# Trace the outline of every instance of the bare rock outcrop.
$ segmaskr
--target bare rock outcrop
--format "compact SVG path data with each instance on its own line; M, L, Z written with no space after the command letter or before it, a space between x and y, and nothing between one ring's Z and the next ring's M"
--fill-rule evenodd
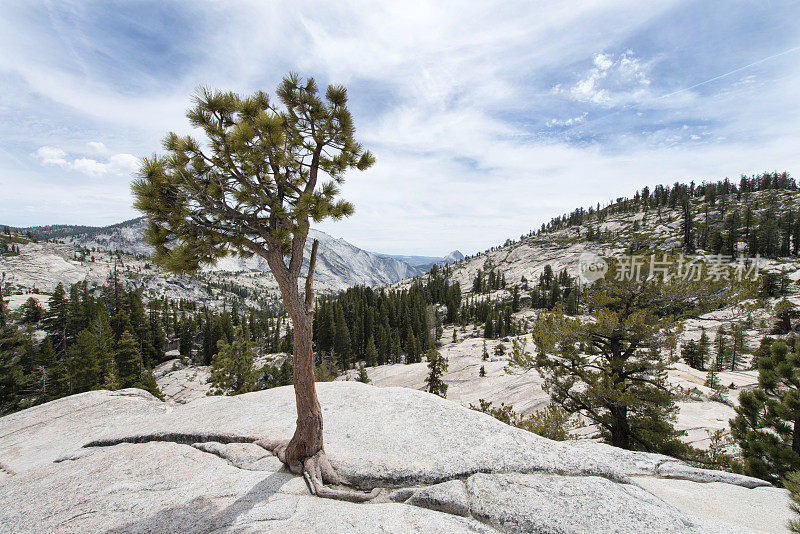
M497 532L781 532L789 516L786 492L750 478L699 470L665 456L632 452L592 443L555 442L503 424L493 418L423 392L400 388L379 388L350 381L318 384L325 423L325 443L331 463L355 488L381 487L380 495L370 503L358 504L311 497L302 477L291 475L273 455L254 441L289 437L294 427L294 398L291 386L233 397L207 397L181 405L163 403L139 390L89 392L62 399L0 419L0 463L11 471L0 482L0 532ZM755 513L736 513L741 506L729 496L746 500Z

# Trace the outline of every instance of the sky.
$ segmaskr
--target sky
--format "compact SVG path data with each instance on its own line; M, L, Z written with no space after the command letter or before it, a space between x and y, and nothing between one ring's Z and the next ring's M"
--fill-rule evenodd
M341 194L357 208L348 220L322 223L318 228L370 251L441 256L456 248L469 255L518 236L565 212L632 194L645 185L731 178L767 170L786 170L800 179L800 1L606 1L403 2L209 1L44 2L5 0L0 25L0 223L16 226L55 224L107 225L141 215L132 208L129 185L140 159L161 150L160 141L167 132L193 133L184 114L197 87L206 86L247 94L260 89L271 93L288 71L314 77L321 86L331 83L346 85L359 141L378 158L371 170L349 172Z

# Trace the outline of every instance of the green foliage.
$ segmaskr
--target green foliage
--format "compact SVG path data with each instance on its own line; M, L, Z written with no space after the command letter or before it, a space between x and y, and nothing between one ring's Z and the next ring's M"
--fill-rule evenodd
M361 365L358 369L358 374L356 378L356 381L363 383L370 383L371 381L367 373L365 366Z
M479 399L479 405L470 404L468 408L490 415L504 423L513 426L518 420L518 414L513 409L512 405L507 406L503 403L498 407L492 405L492 403L483 399Z
M364 170L373 164L375 158L354 139L355 131L344 87L330 85L322 98L313 77L303 81L293 73L284 78L277 90L277 102L260 90L249 97L203 88L194 97L195 106L186 113L191 123L205 134L206 143L169 133L162 143L169 155L146 158L132 187L136 208L148 216L146 238L155 248L155 261L171 271L192 271L233 251L246 256L256 253L268 258L268 251L293 256L289 271L296 280L310 218L317 223L329 217L337 219L351 215L354 207L348 202L336 199L346 171L352 168ZM330 181L318 184L318 170L330 177ZM270 259L273 271L279 266Z
M704 369L704 361L705 357L702 352L699 344L692 340L690 340L682 347L681 355L687 365L695 369L701 370Z
M733 455L729 452L730 448L733 443L732 437L727 430L719 429L709 433L709 446L705 453L706 460L703 467L714 469L731 471L734 460Z
M510 367L526 369L536 367L544 379L543 388L551 395L552 401L572 414L580 413L598 425L602 437L614 446L677 455L685 454L685 447L678 439L681 434L673 425L677 410L673 393L666 380L669 358L663 349L674 336L677 319L718 303L730 297L723 284L716 285L673 278L668 281L655 277L640 281L610 274L590 287L584 300L594 316L593 322L567 317L561 307L541 315L532 332L537 351L535 356L522 349L511 351ZM619 267L611 260L608 272L615 273Z
M401 362L401 355L406 353L406 363L420 362L422 356L433 344L435 331L439 323L434 304L445 304L454 317L458 317L460 307L453 304L454 299L461 299L458 283L448 283L449 268L432 270L426 280L414 282L409 289L395 290L376 289L360 286L352 287L337 295L318 299L314 323L314 340L317 353L332 354L341 370L351 369L359 361L365 361L367 366Z
M23 392L27 382L22 363L23 343L22 338L17 331L10 323L3 298L2 291L0 291L0 416L25 407Z
M320 365L315 368L315 382L329 382L334 380L337 376L337 375L330 365L326 362L322 362Z
M793 324L798 315L795 304L784 298L776 303L774 307L774 312L776 317L776 321L772 333L781 335L782 334L786 334L792 331L794 327Z
M292 385L293 381L293 370L291 360L288 358L284 360L280 366L276 366L269 364L265 364L262 370L262 379L264 389ZM322 381L318 379L317 381Z
M578 424L573 416L563 408L551 403L543 409L535 412L529 416L518 419L516 426L547 438L558 441L562 441L570 439L576 439L568 432Z
M800 355L784 343L766 338L758 352L759 387L750 391L741 391L739 398L739 406L735 407L737 415L731 422L732 435L742 451L744 473L778 484L792 471L800 469Z
M425 380L426 386L428 392L439 396L445 398L447 393L448 385L443 382L442 377L448 366L448 361L436 348L430 348L426 355L428 364L429 373Z
M791 499L790 508L793 513L797 516L800 516L800 471L792 471L784 480L784 487L789 491L789 495ZM796 516L794 519L790 520L787 526L792 533L800 533L800 520Z
M574 417L561 407L551 404L529 416L523 416L514 411L513 406L502 403L499 407L493 405L484 399L479 399L479 406L469 404L471 409L485 413L492 416L506 424L517 427L553 440L562 441L575 438L570 434L570 430L576 426L577 422Z
M218 344L218 353L213 357L209 382L212 386L211 394L236 395L256 390L256 374L253 368L254 353L249 331L245 331L241 327L236 329L231 341L220 340Z

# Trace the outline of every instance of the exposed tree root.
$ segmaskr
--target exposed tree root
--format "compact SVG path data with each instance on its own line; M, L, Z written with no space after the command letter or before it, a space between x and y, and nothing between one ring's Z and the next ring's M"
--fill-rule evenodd
M274 453L280 461L287 465L290 471L296 474L302 474L312 494L320 497L353 502L364 502L373 499L379 495L381 489L375 488L369 492L364 492L348 489L328 487L324 483L341 485L345 483L332 467L323 449L300 462L287 462L286 453L289 442L285 440L258 440L256 444Z

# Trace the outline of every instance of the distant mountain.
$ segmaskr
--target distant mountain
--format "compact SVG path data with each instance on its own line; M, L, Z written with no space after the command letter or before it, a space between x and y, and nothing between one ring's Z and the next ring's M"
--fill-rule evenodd
M427 265L431 265L440 261L444 258L438 257L406 255L395 255L379 253L375 253L378 255L384 257L397 259L415 267L423 267Z
M388 284L419 275L427 271L400 259L363 250L342 239L337 239L323 232L311 229L306 247L306 269L312 241L315 237L319 242L315 279L341 290L354 285L365 285ZM146 224L143 217L104 227L96 227L61 225L22 228L18 230L30 233L40 239L57 239L74 245L101 250L116 251L149 256L153 249L144 241L143 232ZM234 272L249 271L269 272L266 261L258 256L247 258L230 256L220 260L216 265L205 270Z
M445 256L441 262L445 265L456 263L464 259L464 255L458 250L454 250L446 256Z
M455 250L443 258L439 257L400 255L377 254L380 256L397 259L415 267L420 275L428 272L435 265L441 266L456 263L464 259L464 255L459 251Z

